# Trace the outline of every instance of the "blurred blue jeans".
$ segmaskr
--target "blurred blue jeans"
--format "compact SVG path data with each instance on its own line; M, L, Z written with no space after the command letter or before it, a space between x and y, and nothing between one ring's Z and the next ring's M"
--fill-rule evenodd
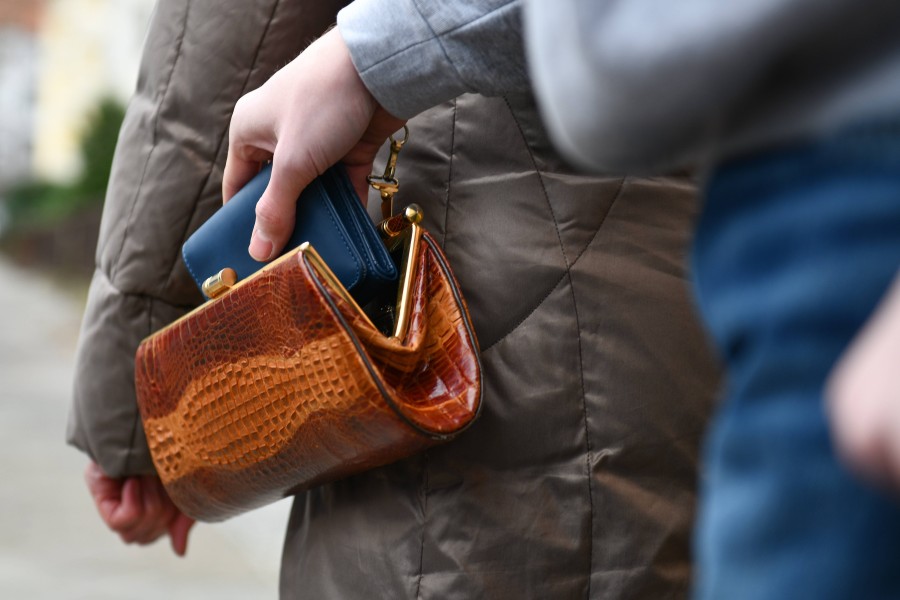
M857 480L836 458L823 405L823 386L830 369L877 304L900 267L900 120L855 128L816 143L795 146L725 163L712 174L693 252L695 286L700 310L728 371L725 395L706 441L703 490L695 546L697 562L695 597L704 600L900 599L900 505L895 499Z

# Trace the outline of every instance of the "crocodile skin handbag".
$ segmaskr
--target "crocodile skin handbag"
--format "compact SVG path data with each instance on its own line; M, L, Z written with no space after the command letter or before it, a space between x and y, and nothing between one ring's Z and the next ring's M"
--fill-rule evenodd
M136 356L136 390L146 436L156 469L173 501L189 516L206 521L219 521L317 485L396 461L456 436L473 422L481 407L481 372L477 342L460 289L441 249L420 223L421 213L413 206L381 223L380 229L389 250L399 263L399 282L362 308L310 243L305 243L215 296L194 311L142 341ZM401 144L393 143L390 172L380 181L383 199L390 200L397 187L392 168Z

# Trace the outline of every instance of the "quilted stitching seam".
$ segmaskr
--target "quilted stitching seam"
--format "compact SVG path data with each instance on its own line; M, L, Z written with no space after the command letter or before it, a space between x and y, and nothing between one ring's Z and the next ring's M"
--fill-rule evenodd
M226 142L230 123L226 123L220 136L216 152L212 157L207 174L202 184L198 189L197 196L193 199L191 215L186 222L185 230L181 233L181 239L186 240L188 230L196 215L199 205L200 197L208 186L216 160ZM253 59L249 67L244 81L241 88L241 96L245 93L254 69L256 65L273 20L280 4L280 0L275 0L272 9L254 53ZM172 258L166 285L168 287L174 274L180 252L176 251Z
M182 46L186 33L188 19L190 11L190 1L185 4L185 10L180 33L175 44L174 55L169 73L159 101L155 109L152 132L152 145L148 152L141 172L141 176L131 201L131 205L126 222L115 258L111 265L109 279L114 282L120 264L123 251L134 219L134 215L152 157L158 146L159 126L160 114L165 103L178 62L181 55Z

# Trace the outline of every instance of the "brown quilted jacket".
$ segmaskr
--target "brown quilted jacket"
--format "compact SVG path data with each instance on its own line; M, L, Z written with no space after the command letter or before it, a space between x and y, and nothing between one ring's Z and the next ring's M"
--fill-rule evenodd
M409 123L413 135L400 160L401 202L419 202L427 215L424 224L444 246L467 299L483 352L485 393L482 419L458 440L404 461L316 489L297 498L287 534L281 583L284 598L676 598L685 596L690 574L689 537L694 508L699 440L710 408L717 377L687 297L684 254L696 207L694 184L683 178L586 177L574 174L551 150L531 100L466 96L429 111ZM134 400L133 356L140 339L186 312L201 300L180 259L180 244L218 207L229 120L236 99L256 87L332 23L341 2L293 0L161 0L153 18L135 96L127 112L109 186L93 281L79 347L68 439L114 476L153 472Z

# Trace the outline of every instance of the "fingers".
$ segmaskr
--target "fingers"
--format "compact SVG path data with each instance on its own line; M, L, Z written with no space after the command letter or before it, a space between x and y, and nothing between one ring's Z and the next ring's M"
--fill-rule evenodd
M900 276L882 302L878 309L838 363L831 376L826 389L827 407L837 449L845 461L864 477L900 489L900 379L896 374L896 357L900 355Z
M100 499L95 495L95 502L106 525L115 532L127 543L148 543L154 540L153 533L153 525L144 506L141 482L139 478L129 478L122 480L115 480L104 476L106 483L113 482L119 487L119 492L114 495L109 495ZM154 509L154 515L159 513Z
M307 156L293 156L287 153L293 148L276 153L271 179L266 190L256 205L256 222L249 247L249 253L256 260L262 262L270 260L279 254L289 239L295 224L297 199L304 188L328 167L328 160ZM404 121L392 116L379 106L374 112L372 119L359 140L342 159L355 190L365 204L368 187L366 176L372 172L372 164L377 153L387 137L403 127Z
M884 482L890 470L889 454L885 443L886 439L885 420L879 413L877 405L867 401L865 389L861 391L845 370L838 373L829 386L828 391L830 416L837 449L843 460L859 474L870 480Z
M350 151L340 161L349 168L359 166L369 169L367 173L371 172L371 166L378 152L388 137L396 133L400 133L406 122L393 116L378 104L374 110L372 117L363 135Z
M315 165L310 161L299 161L276 156L273 163L271 180L256 207L256 222L249 248L250 255L257 261L268 261L279 253L284 247L293 231L296 213L296 203L301 191L318 175Z
M262 262L270 260L284 247L293 229L296 210L296 200L302 190L319 173L313 161L293 158L292 153L304 150L305 146L293 144L278 145L278 120L271 119L281 98L281 87L276 80L245 96L237 103L232 118L229 141L229 150L223 177L223 200L227 203L259 170L262 162L273 158L273 172L269 183L256 208L256 221L249 246L249 253L256 260Z
M155 476L145 476L140 478L140 496L142 512L139 524L131 533L133 542L143 545L152 543L165 534L168 524L174 516L174 506L165 494L160 479Z
M165 493L158 477L152 476L145 476L140 478L129 478L125 484L119 518L112 520L111 525L125 543L144 545L153 543L165 534L176 517L181 514Z
M96 463L90 462L85 471L85 480L99 513L101 517L107 524L110 516L121 501L122 487L123 481L107 477Z
M186 555L188 537L189 533L195 522L195 520L185 515L179 511L178 513L170 523L168 527L168 531L171 542L172 548L176 555L181 556Z
M150 544L162 534L156 521L159 517L159 512L150 513L147 509L148 501L147 497L152 493L147 485L139 478L134 477L126 479L123 489L122 500L116 511L112 514L108 524L113 530L117 532L125 543Z
M229 134L229 145L222 185L223 203L227 203L259 170L262 164L272 158L275 149L277 138L271 116L272 112L260 103L266 98L259 95L265 92L261 89L250 93L239 99L233 112Z
M118 480L107 476L92 462L85 471L85 478L99 513L105 524L127 544L135 543L143 545L152 543L168 532L173 536L173 548L178 556L183 556L186 549L188 533L194 521L181 513L168 496L158 476L131 477Z
M391 128L376 142L363 141L366 136L378 137L377 132L368 134L377 104L355 70L349 51L335 28L322 36L257 90L241 99L235 107L229 134L229 152L223 182L223 197L228 200L254 175L260 160L273 159L273 173L268 187L258 203L256 221L248 250L253 258L260 261L270 260L282 250L293 230L297 198L306 185L331 165L351 155L357 145L375 145L350 160L370 163L375 151Z
M142 510L139 484L137 478L119 479L111 478L105 475L96 464L91 463L85 473L88 486L102 519L109 528L130 540L132 534L140 524Z
M223 177L223 204L227 203L238 191L258 173L262 165L270 156L261 155L259 161L255 160L246 160L241 158L229 156L227 160Z
M394 117L381 106L377 106L367 129L357 144L343 157L341 161L357 194L365 206L369 187L367 176L373 172L373 161L388 137L401 131L405 124L404 120Z

